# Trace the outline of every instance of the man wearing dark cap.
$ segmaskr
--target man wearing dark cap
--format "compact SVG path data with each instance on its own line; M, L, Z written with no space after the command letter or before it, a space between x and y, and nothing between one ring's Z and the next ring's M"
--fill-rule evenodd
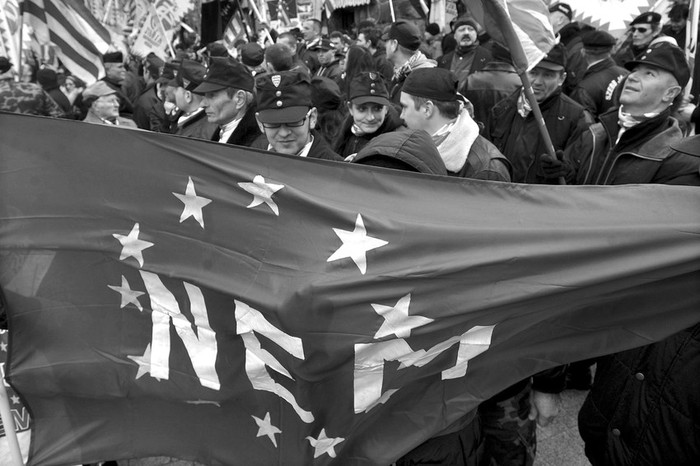
M317 109L313 107L311 94L312 89L309 77L305 73L288 71L272 74L267 74L258 78L256 82L257 112L255 116L261 129L267 138L268 144L264 147L256 143L255 147L265 148L270 151L297 156L339 161L343 160L339 155L332 151L323 137L314 129L317 118Z
M208 121L205 111L201 106L203 96L193 92L202 82L207 69L197 61L183 59L174 81L176 85L175 94L175 103L181 112L178 117L174 134L187 137L211 140L214 134L218 129L218 124Z
M639 59L626 63L626 68L631 71L623 85L619 98L620 106L600 115L599 122L591 127L567 152L565 161L571 161L577 172L577 184L588 184L666 183L679 173L670 154L669 146L683 137L678 122L670 115L673 109L680 101L683 88L689 81L690 71L682 50L668 43L661 43L651 47Z
M556 2L549 7L550 19L554 33L558 34L562 28L571 23L573 18L573 12L571 7L568 3Z
M661 34L661 14L654 12L647 12L636 17L631 23L627 33L628 37L618 51L614 54L613 58L619 66L624 66L628 62L638 59L646 50L653 40Z
M472 18L467 17L459 19L454 23L454 37L457 43L456 49L440 57L437 61L437 67L448 69L453 72L458 79L459 85L459 90L463 88L469 75L484 68L486 64L492 59L492 55L489 50L479 45L478 38L479 24Z
M466 83L461 92L472 104L474 108L474 119L483 127L486 123L490 111L496 103L504 99L522 87L522 82L513 65L510 51L494 41L491 45L492 60L481 70L469 75Z
M506 156L513 166L513 182L539 184L557 184L559 180L544 169L550 161L548 157L540 157L547 151L529 102L526 98L523 90L519 90L497 104L490 112L484 135ZM579 136L592 122L592 118L581 105L562 93L561 87L566 77L566 52L563 45L557 44L528 74L534 94L543 116L555 150L563 150Z
M479 127L470 115L457 91L457 83L453 74L448 70L441 68L417 69L407 77L401 96L402 116L409 129L423 129L430 134L450 175L467 178L500 181L510 181L510 164L502 154L488 141L479 134Z
M347 107L349 114L346 118L333 144L333 149L344 158L356 153L371 140L378 135L395 130L403 125L396 109L390 104L388 91L381 75L373 70L356 75L350 83L348 95Z
M13 65L7 57L0 56L0 110L9 112L56 117L64 117L65 113L59 106L40 85L34 83L14 82L14 76Z
M580 104L595 117L613 107L617 105L617 86L629 72L615 63L611 56L611 51L616 42L615 38L606 32L595 30L583 34L582 39L584 47L584 56L587 63L587 67L576 87L570 96Z
M338 80L343 72L340 61L341 57L337 54L336 49L329 39L321 39L307 49L316 53L319 63L319 67L314 76L316 76L329 78L334 80Z
M366 49L371 53L375 64L375 68L383 77L387 83L391 82L394 71L394 66L387 58L385 48L380 43L382 35L381 29L375 26L360 28L357 39L356 44Z
M265 71L264 70L263 64L264 60L264 50L258 43L245 43L240 50L240 58L242 63L246 66L253 76Z
M134 111L132 101L127 97L123 87L126 76L126 69L124 63L124 58L121 51L105 53L102 57L105 70L105 75L101 80L114 90L120 101L120 115L131 119Z
M578 428L585 445L585 453L592 466L653 465L694 465L700 456L700 426L697 421L700 410L697 376L700 371L700 324L696 324L657 343L623 352L598 358L594 383L579 413ZM681 49L665 43L650 47L651 51L626 65L631 71L620 96L621 109L606 112L575 147L586 152L569 154L580 168L577 179L584 184L617 184L657 183L700 186L700 141L697 137L684 140L677 123L670 115L670 109L689 80L689 69ZM669 295L669 304L677 299Z
M245 66L231 57L212 57L201 84L195 88L193 92L204 95L201 105L207 116L209 122L217 124L219 127L212 137L213 140L224 143L246 146L251 146L261 133L255 120L254 89L254 78Z
M423 53L418 50L421 44L421 34L419 29L412 23L405 20L400 20L391 24L390 28L381 38L385 43L386 57L394 66L394 73L389 88L391 102L399 109L400 103L401 89L406 78L413 70L423 68L431 68L437 65L435 61L426 57Z

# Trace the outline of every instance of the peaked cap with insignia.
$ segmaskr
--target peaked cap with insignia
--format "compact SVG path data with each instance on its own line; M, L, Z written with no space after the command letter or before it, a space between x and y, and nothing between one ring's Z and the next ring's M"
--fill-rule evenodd
M389 94L383 79L381 75L377 72L368 71L370 72L363 72L355 76L349 85L348 100L354 104L358 105L369 102L373 103L377 103L381 105L390 105Z
M209 65L200 85L194 91L195 93L202 94L209 92L214 92L228 88L239 89L253 93L254 88L254 80L250 71L241 63L231 57L211 57Z
M660 23L661 19L661 15L656 12L648 12L640 15L635 18L629 25L644 24L656 24Z
M285 71L281 72L262 75L256 81L257 118L261 123L289 123L302 120L313 105L311 96L312 88L310 80L307 74L299 71Z

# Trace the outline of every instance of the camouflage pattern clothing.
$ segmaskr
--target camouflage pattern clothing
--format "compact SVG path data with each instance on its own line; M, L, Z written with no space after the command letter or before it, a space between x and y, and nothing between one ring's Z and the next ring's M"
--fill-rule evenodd
M482 403L479 407L484 446L480 466L533 466L536 452L536 422L528 419L530 408L530 400L531 384L529 383L515 395L500 401L490 399Z
M44 91L40 85L32 83L18 82L11 80L2 80L0 83L0 110L10 112L53 117L63 117L64 113L58 104Z

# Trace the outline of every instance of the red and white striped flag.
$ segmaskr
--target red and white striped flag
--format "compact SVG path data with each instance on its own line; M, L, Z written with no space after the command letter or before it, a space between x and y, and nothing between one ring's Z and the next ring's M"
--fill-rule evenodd
M82 3L76 0L25 0L23 4L23 10L28 22L33 28L37 39L44 45L52 44L56 46L59 58L67 69L74 75L88 83L93 82L104 76L104 67L100 56L107 51L112 41L109 31L103 26L99 22Z
M510 50L517 69L530 69L542 59L551 49L555 43L555 36L549 18L548 10L543 0L467 0L469 10L494 40L505 46Z

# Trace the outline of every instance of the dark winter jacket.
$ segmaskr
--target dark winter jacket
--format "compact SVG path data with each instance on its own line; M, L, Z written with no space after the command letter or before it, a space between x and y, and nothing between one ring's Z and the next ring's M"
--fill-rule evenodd
M230 144L251 147L254 141L261 137L261 132L255 116L256 108L251 105L247 110L238 125L229 138L225 143ZM211 139L218 142L220 135L220 129L217 129L211 138Z
M697 174L699 157L674 152L669 146L681 140L682 133L676 120L670 116L670 111L666 110L657 116L626 131L617 144L612 143L617 139L619 130L617 109L613 109L599 117L600 122L595 124L567 149L565 155L566 159L572 161L577 173L576 180L577 184L598 184L603 185L639 183L653 183L680 184L682 179Z
M522 83L514 67L509 63L493 61L487 64L483 69L468 76L466 84L461 92L472 104L474 108L474 119L483 126L486 124L490 110L500 101L504 99L522 87Z
M657 343L604 357L598 360L594 385L579 413L578 422L579 431L585 443L585 453L593 466L672 465L676 466L695 465L700 462L700 390L698 386L698 375L700 371L700 323Z
M512 164L513 172L512 182L536 184L556 184L557 180L544 177L539 158L547 152L545 145L533 113L529 113L526 118L522 118L517 110L517 101L521 91L519 90L496 105L490 113L485 132L486 136ZM557 90L555 93L540 103L540 108L555 150L563 150L576 140L588 127L591 122L591 118L580 105Z
M630 72L618 65L609 57L604 60L593 65L584 72L576 87L573 91L570 96L581 105L595 117L605 112L611 108L617 106L618 90L618 86L625 76Z
M209 122L206 114L201 107L197 112L188 119L179 124L176 129L174 134L180 135L185 137L211 140L218 127L216 124Z
M384 121L377 131L373 133L360 136L354 135L351 130L354 121L352 115L348 115L344 121L333 144L333 150L344 158L350 155L358 152L371 140L375 137L388 132L393 131L402 126L403 124L399 114L393 106L388 106L388 110Z

